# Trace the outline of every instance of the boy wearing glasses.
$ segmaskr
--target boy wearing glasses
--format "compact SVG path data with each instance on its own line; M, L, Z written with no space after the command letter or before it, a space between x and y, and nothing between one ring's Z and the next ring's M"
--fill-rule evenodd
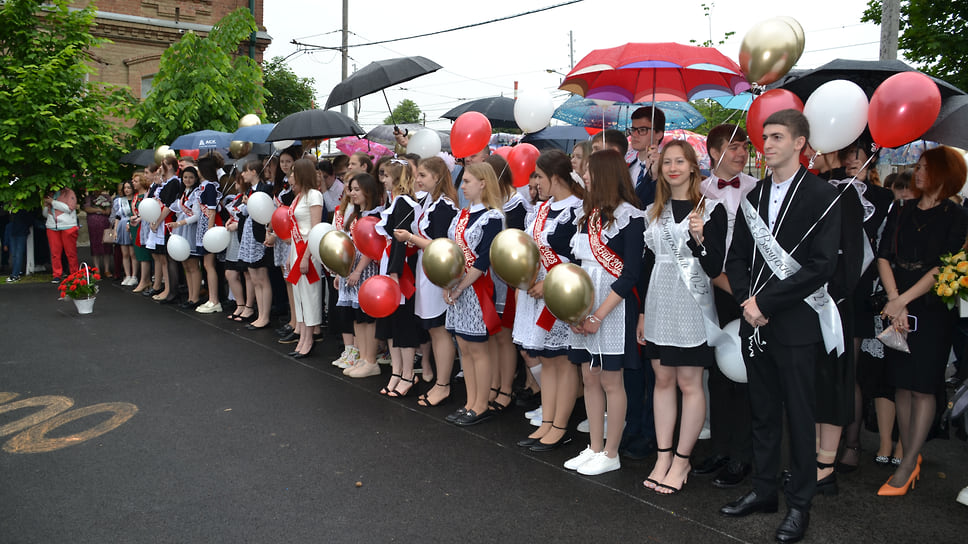
M657 175L659 151L659 146L664 136L665 116L660 109L649 106L637 108L631 117L631 125L628 131L630 138L630 147L638 153L637 160L633 161L629 166L636 194L643 209L654 201L655 195L655 180Z

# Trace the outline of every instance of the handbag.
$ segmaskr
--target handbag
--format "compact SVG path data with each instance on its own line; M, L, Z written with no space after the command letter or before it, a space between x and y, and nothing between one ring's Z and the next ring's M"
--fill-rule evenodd
M907 353L911 353L907 341L907 332L898 330L894 324L892 324L875 337L883 343L886 347Z
M117 240L117 231L112 228L108 228L110 229L105 229L102 235L102 243L107 244L115 244Z

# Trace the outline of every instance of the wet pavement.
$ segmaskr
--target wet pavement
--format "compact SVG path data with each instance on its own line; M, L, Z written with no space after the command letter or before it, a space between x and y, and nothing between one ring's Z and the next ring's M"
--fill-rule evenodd
M704 542L770 542L784 512L733 520L718 515L718 508L747 491L747 484L731 491L712 488L709 477L692 477L678 496L658 496L640 485L655 460L624 461L621 471L585 478L560 466L585 446L586 434L553 453L532 453L514 445L531 430L519 407L475 427L457 428L442 420L460 401L435 408L418 408L415 396L392 400L377 394L389 374L354 381L329 364L339 353L338 339L327 336L307 359L292 360L271 330L250 331L218 314L203 315L157 304L118 285L105 281L92 315L79 317L70 301L59 301L51 284L14 284L0 290L0 543L103 542ZM840 495L815 499L807 542L965 542L968 508L954 502L958 491L968 483L968 445L956 439L928 442L921 480L914 491L904 498L876 498L876 490L891 473L872 464L876 435L863 432L864 460L859 471L840 477ZM701 441L693 457L697 463L708 451L708 444Z

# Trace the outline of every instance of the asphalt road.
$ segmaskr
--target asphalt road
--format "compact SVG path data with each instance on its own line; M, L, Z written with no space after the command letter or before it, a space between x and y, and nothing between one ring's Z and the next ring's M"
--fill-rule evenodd
M71 302L56 301L56 287L46 284L0 286L0 543L309 542L770 542L783 513L736 520L719 516L718 508L747 490L715 490L706 478L693 477L678 496L658 496L640 485L655 458L623 462L623 470L588 478L563 469L560 464L585 446L584 434L562 450L537 455L514 446L530 430L519 408L472 428L456 428L442 419L457 403L431 409L417 407L414 397L390 400L376 393L386 378L349 379L328 363L339 354L335 339L317 343L313 356L299 361L289 358L270 330L249 332L219 314L203 315L161 306L108 281L99 295L93 316L78 316ZM935 440L926 445L922 480L907 498L876 498L875 491L890 474L871 463L876 436L864 432L864 466L842 478L839 496L816 498L807 542L965 542L968 509L953 500L968 481L968 446L959 440ZM693 458L707 454L702 442Z

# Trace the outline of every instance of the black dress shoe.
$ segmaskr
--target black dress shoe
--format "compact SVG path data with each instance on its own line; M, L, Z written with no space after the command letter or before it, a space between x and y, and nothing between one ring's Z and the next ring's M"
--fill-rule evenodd
M744 463L736 463L730 462L724 467L719 472L712 482L712 485L718 488L731 488L735 487L744 481L751 471L751 465Z
M468 411L464 407L460 407L452 413L446 416L445 420L450 423L457 423L455 422Z
M478 424L492 417L494 413L488 409L479 414L476 413L472 410L468 410L453 423L459 426L470 426Z
M287 323L279 328L275 330L276 334L281 337L287 336L293 332L293 327Z
M533 452L543 452L555 450L571 442L572 438L570 434L566 433L556 442L549 444L540 442L540 440L534 443L529 449Z
M159 304L172 304L176 303L178 299L177 296L170 296L170 297L163 299L159 301L158 300Z
M724 455L716 454L708 457L690 471L690 475L706 475L714 473L720 470L729 463L730 458Z
M529 448L539 442L540 438L524 438L526 439L519 440L516 445L523 448Z
M305 353L301 353L297 351L290 355L295 359L300 359L305 358L311 355L313 349L309 349L311 350Z
M831 473L826 477L816 482L816 488L815 495L821 495L830 496L837 495L839 491L836 478L836 473Z
M743 517L755 513L775 513L778 509L778 501L776 496L764 498L759 497L754 490L748 493L739 499L724 506L720 509L720 513L727 516L736 517Z
M809 512L805 510L790 508L787 513L776 532L776 540L784 544L798 542L804 538L809 522Z
M298 342L300 335L294 331L292 331L285 336L278 339L278 343L285 344L294 343Z
M252 323L250 323L245 326L245 329L250 330L259 330L267 328L269 325L269 323L266 324L261 326L256 326ZM298 340L298 336L297 334L297 338Z
M154 290L153 288L149 287L141 292L142 296L149 297L150 297L158 293L159 291Z

